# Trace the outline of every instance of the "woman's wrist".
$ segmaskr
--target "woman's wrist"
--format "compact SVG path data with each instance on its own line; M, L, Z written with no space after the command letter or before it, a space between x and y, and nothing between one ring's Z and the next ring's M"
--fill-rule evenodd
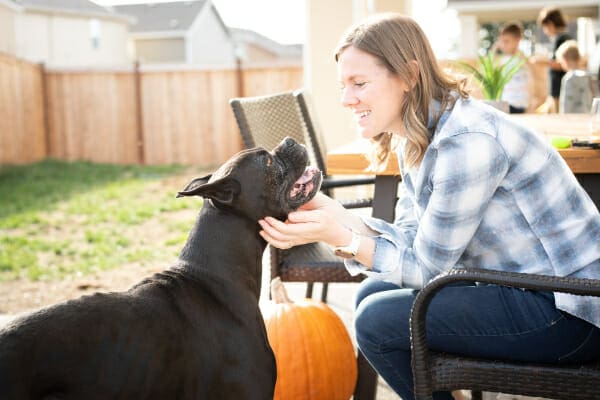
M328 240L326 240L326 243L333 247L348 246L352 240L352 231L350 228L339 223L335 224L336 228L332 231Z

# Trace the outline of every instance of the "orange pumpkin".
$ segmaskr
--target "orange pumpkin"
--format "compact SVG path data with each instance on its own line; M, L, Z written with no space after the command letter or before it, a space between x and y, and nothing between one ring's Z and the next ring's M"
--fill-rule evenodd
M272 301L263 310L269 341L274 352L277 364L277 379L274 400L347 400L352 396L357 378L357 362L353 344L346 328L339 316L323 302L306 299L296 302L290 300L280 278L275 278L271 284Z

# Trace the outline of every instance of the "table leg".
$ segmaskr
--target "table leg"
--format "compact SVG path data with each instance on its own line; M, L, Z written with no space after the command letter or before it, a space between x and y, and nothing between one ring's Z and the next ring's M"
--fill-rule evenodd
M378 375L359 349L357 360L358 376L353 399L356 400L375 400L377 387L377 381Z
M596 173L591 173L589 174L577 174L575 175L581 185L587 192L598 209L600 210L600 174Z
M395 205L398 187L400 180L400 176L388 176L378 175L375 179L372 216L383 219L389 222L393 222ZM376 396L377 382L378 375L371 366L363 354L359 350L357 359L358 367L358 378L354 395L354 400L374 400Z
M377 175L375 181L373 203L373 210L372 215L375 217L380 218L389 222L393 222L394 218L394 212L397 195L398 185L400 181L400 176L384 175Z

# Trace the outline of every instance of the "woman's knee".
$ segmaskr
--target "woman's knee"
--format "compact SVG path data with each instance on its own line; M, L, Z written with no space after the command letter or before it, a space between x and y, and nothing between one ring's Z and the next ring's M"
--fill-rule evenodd
M385 343L408 342L409 336L409 314L413 299L412 291L407 289L399 289L391 291L388 290L372 293L362 299L356 308L354 321L356 338L359 345L363 350L365 346L379 345Z
M379 280L371 278L367 278L360 283L355 298L355 310L358 306L365 298L374 293L389 290L398 289L399 287L397 285Z
M358 346L362 351L368 353L377 352L378 343L382 340L379 335L378 325L381 325L379 320L380 316L376 304L368 299L366 299L359 304L356 310L354 320L355 335Z

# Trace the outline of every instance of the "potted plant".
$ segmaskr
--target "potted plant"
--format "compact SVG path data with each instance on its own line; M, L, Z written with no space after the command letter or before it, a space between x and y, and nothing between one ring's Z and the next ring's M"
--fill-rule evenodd
M486 102L499 109L508 112L508 103L501 100L502 94L505 86L524 64L525 60L518 56L513 56L503 62L490 51L486 55L478 57L477 65L475 66L463 61L458 62L459 67L466 72L470 73L480 87Z

